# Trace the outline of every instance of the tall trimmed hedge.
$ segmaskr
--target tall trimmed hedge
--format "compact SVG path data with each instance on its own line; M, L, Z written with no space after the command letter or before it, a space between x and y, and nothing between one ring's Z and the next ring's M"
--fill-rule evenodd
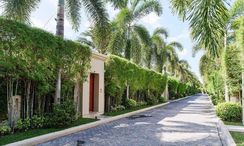
M169 77L168 79L168 83L169 97L171 99L175 99L190 95L200 92L199 85L189 84L191 83L183 83L178 80L177 79L173 77Z
M141 101L141 100L145 101L152 100L157 100L157 98L161 96L165 89L167 80L167 77L163 75L152 70L146 69L139 66L125 59L118 57L119 56L110 55L106 62L105 67L106 72L105 73L105 88L106 90L105 94L107 102L107 106L110 106L123 104L123 100L125 99L126 95L126 90L127 86L129 86L130 96L130 98Z
M27 25L17 22L0 18L0 84L1 90L6 91L7 95L1 96L0 97L6 99L14 95L22 95L22 103L29 103L22 106L23 111L33 107L34 111L31 109L27 115L42 111L44 110L39 107L47 109L51 107L52 97L54 96L56 79L58 69L62 67L62 95L66 97L73 97L73 93L74 79L79 75L84 77L89 69L91 52L89 47L84 46L79 43L63 39L43 30L37 28L33 28ZM24 107L29 104L29 107ZM26 115L22 116L26 118Z

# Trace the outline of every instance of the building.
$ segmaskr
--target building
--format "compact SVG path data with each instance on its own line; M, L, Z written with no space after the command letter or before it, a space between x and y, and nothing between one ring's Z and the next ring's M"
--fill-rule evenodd
M92 52L91 61L91 67L88 73L87 79L83 84L81 88L80 87L78 88L82 91L78 91L79 94L75 94L75 99L74 99L77 104L77 111L82 117L93 118L104 113L104 107L105 103L104 90L105 92L104 85L104 73L105 71L104 66L107 56L94 52ZM78 90L77 87L75 90ZM76 93L78 92L77 91L74 92Z

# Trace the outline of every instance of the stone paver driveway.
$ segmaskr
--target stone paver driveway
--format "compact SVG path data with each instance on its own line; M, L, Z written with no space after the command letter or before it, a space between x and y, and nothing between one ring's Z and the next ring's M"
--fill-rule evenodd
M106 124L102 125L77 133L68 136L62 137L46 143L41 144L42 146L61 145L70 146L77 145L77 140L85 141L84 145L91 146L217 146L222 145L219 135L217 125L217 119L215 115L213 107L210 102L207 96L191 96L191 97L177 102L171 103L163 107L148 111L140 114L150 115L152 117L134 118L125 118Z

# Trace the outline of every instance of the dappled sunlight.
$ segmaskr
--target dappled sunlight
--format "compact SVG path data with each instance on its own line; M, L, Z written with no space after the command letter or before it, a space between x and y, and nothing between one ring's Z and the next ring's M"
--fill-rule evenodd
M156 135L161 141L166 142L178 142L183 141L185 142L194 140L195 141L199 140L204 139L211 135L212 134L206 133L200 133L184 132L162 132L164 133L156 134Z

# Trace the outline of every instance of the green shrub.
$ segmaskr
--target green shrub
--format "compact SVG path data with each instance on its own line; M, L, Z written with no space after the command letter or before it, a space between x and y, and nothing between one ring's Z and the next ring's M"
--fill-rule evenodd
M54 105L53 113L47 116L45 124L46 126L59 127L64 127L70 125L75 119L76 115L75 108L74 104L72 100L68 100L64 102L63 103Z
M11 130L10 126L9 126L7 121L2 121L4 122L0 123L0 135L6 135L10 133L11 131Z
M31 128L42 128L44 126L45 118L44 116L38 116L36 115L32 117L31 120Z
M166 98L162 96L161 95L158 99L159 104L160 103L164 103L166 100Z
M22 130L26 131L31 128L31 119L27 118L28 119L21 119L17 120L16 127L14 127L18 130L22 131Z
M214 94L213 94L209 97L211 97L212 102L214 105L218 105L219 103L223 103L224 102L223 98L220 97Z
M240 105L236 103L227 102L225 103L221 103L217 105L216 112L217 114L222 120L232 122L240 122L242 118L242 109Z
M132 99L128 99L126 102L126 107L128 108L132 108L137 106L137 102L136 101Z
M147 104L150 105L154 105L158 103L158 100L155 98L147 98Z
M141 101L139 102L137 102L137 106L146 106L147 104L147 102Z
M125 108L123 105L117 105L119 106L115 105L117 106L112 106L111 109L112 112L122 111L126 109Z

